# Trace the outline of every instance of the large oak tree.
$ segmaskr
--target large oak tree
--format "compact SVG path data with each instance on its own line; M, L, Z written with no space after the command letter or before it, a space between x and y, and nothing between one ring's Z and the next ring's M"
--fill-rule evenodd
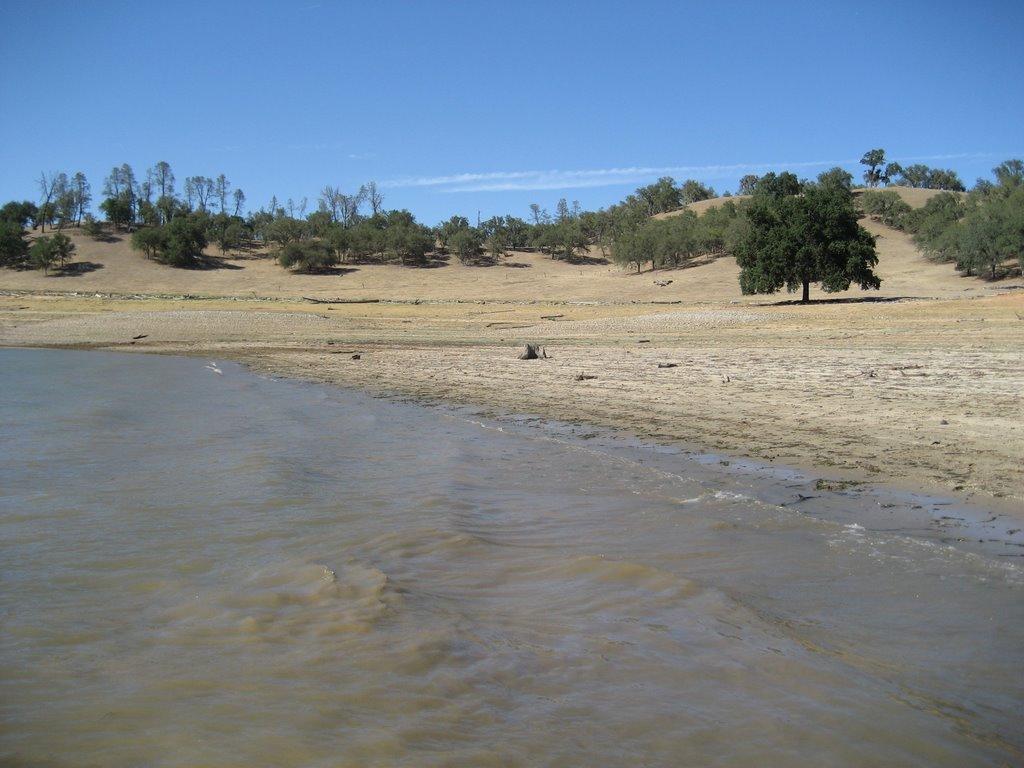
M736 249L737 262L741 268L740 284L743 294L773 293L784 287L791 292L802 286L802 302L808 302L810 283L819 283L826 292L844 291L856 282L863 289L880 288L880 279L872 272L877 263L874 237L860 226L852 195L846 190L836 186L810 185L799 195L761 193L754 196L746 210L749 227Z

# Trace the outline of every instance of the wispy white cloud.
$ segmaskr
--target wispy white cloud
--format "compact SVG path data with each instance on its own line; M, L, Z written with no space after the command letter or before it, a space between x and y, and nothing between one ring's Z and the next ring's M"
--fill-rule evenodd
M856 165L858 158L839 159L806 161L788 161L703 165L645 166L616 167L602 169L501 171L398 178L383 181L380 186L391 188L430 188L445 192L490 192L587 188L641 183L663 176L685 177L690 176L706 179L731 178L741 174L765 172L769 170L797 170ZM905 161L947 160L989 156L989 153L962 153L909 158Z

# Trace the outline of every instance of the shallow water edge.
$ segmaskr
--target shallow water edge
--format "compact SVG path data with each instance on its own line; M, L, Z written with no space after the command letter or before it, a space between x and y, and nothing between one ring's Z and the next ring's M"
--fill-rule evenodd
M218 357L258 376L333 388L389 402L406 403L436 410L450 416L478 421L483 428L513 429L519 434L539 433L549 438L576 444L585 443L592 450L631 453L632 461L671 463L673 456L705 468L715 467L725 477L736 477L740 486L760 501L795 508L813 499L830 498L865 501L863 525L883 525L894 515L905 515L906 528L942 544L1024 564L1024 507L1017 502L976 493L960 493L899 480L881 480L850 471L837 473L817 466L793 462L773 463L734 453L713 452L699 445L675 439L663 440L637 434L625 428L596 425L582 421L562 421L537 414L460 401L452 397L413 395L383 385L370 388L317 378L271 365L247 352L213 355L208 351L134 349L74 344L28 347L0 345L0 349L48 349L208 360ZM884 512L874 515L874 507Z
M908 527L944 544L1024 563L1024 508L1016 502L973 493L961 494L902 481L870 479L861 474L828 472L819 467L790 463L771 463L739 454L710 451L701 446L679 440L661 440L636 434L624 428L602 426L580 421L566 421L490 406L459 402L451 397L412 395L389 389L384 383L375 388L364 388L281 370L278 364L268 373L266 364L245 354L235 362L257 375L336 388L392 402L409 403L433 409L451 416L478 421L483 428L511 429L518 434L532 434L621 455L625 459L655 466L668 466L680 458L717 476L735 478L739 487L761 501L795 508L813 499L832 498L863 500L865 517L860 523L885 526L892 515L905 515ZM883 510L883 514L871 514L873 507ZM200 354L188 356L206 358Z
M812 475L644 441L619 432L469 408L390 401L342 388L262 377L220 360L28 350L0 356L0 412L4 413L0 468L0 756L53 765L489 765L696 764L965 766L1017 762L1024 754L1020 734L1024 572L995 542L966 541L989 518L941 499L860 486L820 488Z

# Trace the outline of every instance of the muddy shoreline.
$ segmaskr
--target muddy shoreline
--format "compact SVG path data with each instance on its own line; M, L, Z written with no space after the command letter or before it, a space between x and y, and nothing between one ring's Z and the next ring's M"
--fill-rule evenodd
M725 450L714 450L702 444L627 429L623 425L594 423L493 406L480 402L380 386L357 385L287 369L287 353L236 351L225 354L223 349L158 350L129 345L119 346L79 345L52 345L36 348L145 354L202 359L216 357L242 366L257 375L344 389L387 401L404 402L435 409L450 417L471 420L484 426L582 446L671 474L710 471L737 480L719 489L725 493L740 493L767 504L811 514L818 519L842 522L855 531L900 533L938 545L1001 559L1015 567L1024 562L1024 511L1012 500L953 492L940 488L893 479L878 478L863 472L836 472L805 462L776 463ZM838 516L827 513L831 507L844 509ZM856 514L844 510L852 504Z

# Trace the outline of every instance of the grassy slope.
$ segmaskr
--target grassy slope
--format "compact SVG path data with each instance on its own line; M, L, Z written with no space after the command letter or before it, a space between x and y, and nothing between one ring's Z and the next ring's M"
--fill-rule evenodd
M132 293L156 293L299 298L303 296L407 300L576 301L607 303L666 301L701 303L764 302L766 297L742 297L738 291L737 266L728 258L683 270L635 275L606 263L574 265L554 261L536 253L513 253L495 267L464 266L453 260L432 269L360 264L350 266L333 275L297 275L288 273L265 256L233 257L225 261L225 268L198 271L175 269L150 262L131 249L127 236L111 243L94 241L73 230L69 232L77 246L76 260L97 265L93 271L74 276L45 276L37 272L0 270L0 289ZM884 283L878 295L951 298L992 294L992 288L1023 284L1020 278L993 283L959 276L950 264L933 264L920 253L907 235L867 219L863 224L879 238L879 273ZM920 205L935 192L928 190L893 188L911 204ZM722 203L723 197L692 205L698 212ZM655 285L655 279L673 281L666 288ZM859 289L836 297L860 295Z

